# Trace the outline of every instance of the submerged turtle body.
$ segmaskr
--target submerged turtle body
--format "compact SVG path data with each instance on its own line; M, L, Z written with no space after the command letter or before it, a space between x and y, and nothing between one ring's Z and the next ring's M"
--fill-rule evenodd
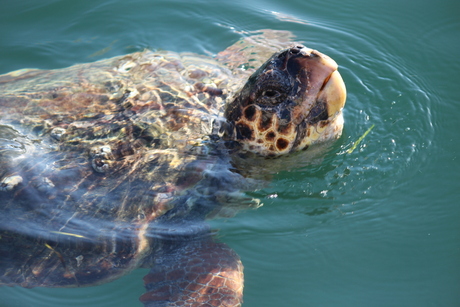
M249 67L242 69L250 60L247 45L249 41L259 52L251 63L284 44L257 35L224 51L213 59L198 55L147 51L52 71L22 70L0 76L0 236L0 283L6 285L61 287L92 285L112 280L140 266L149 267L151 271L145 278L147 293L140 299L148 306L191 306L198 303L213 306L239 306L242 298L242 266L237 255L224 244L214 242L204 220L210 217L232 215L238 208L258 207L258 201L245 196L244 192L257 184L235 161L249 153L254 160L283 155L336 139L340 136L343 123L341 110L345 102L345 88L334 61L320 53L300 45L294 45L276 53L256 71ZM265 32L266 37L281 33Z

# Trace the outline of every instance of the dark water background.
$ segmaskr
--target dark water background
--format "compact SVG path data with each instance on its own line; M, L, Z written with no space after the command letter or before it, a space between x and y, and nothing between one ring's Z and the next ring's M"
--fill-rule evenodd
M212 55L226 48L251 31L267 28L292 31L300 41L329 55L337 61L348 90L344 134L321 164L279 172L270 187L253 193L264 201L264 206L256 210L240 212L235 218L210 221L212 226L220 230L220 238L238 252L245 265L245 306L460 306L460 131L460 1L351 0L346 2L335 0L312 1L290 0L182 1L112 0L72 1L0 0L0 74L23 68L58 68L150 48L193 52ZM140 269L123 278L102 286L77 289L46 289L0 288L0 306L135 306L143 290L142 278L147 270ZM345 151L372 125L376 126L350 155Z

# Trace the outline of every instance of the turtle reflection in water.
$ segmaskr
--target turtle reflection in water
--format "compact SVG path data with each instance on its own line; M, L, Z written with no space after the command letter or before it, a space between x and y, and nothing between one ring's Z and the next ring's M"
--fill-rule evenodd
M243 193L257 187L269 168L257 167L258 162L336 140L341 134L343 122L342 111L345 101L345 88L335 62L321 53L298 44L286 48L287 32L265 31L246 38L212 58L197 55L147 51L57 70L21 70L0 76L0 285L30 287L72 287L95 285L113 280L139 267L151 268L144 279L146 292L140 299L147 306L240 306L242 301L243 276L241 260L230 248L214 239L204 219L232 215L240 208L258 207L258 202ZM251 168L241 166L238 161L255 166ZM260 65L258 70L250 66Z

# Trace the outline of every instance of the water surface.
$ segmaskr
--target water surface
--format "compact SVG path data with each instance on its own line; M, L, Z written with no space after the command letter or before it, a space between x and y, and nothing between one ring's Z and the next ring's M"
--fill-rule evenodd
M210 221L213 227L220 230L218 237L238 252L245 266L245 306L460 306L460 208L459 204L460 172L458 131L459 95L460 4L450 1L335 1L202 1L125 1L109 0L87 1L49 1L2 2L0 15L0 74L23 68L53 69L150 48L214 55L250 32L266 28L292 31L300 42L327 54L336 60L348 90L344 134L322 161L289 169L278 173L270 186L252 193L263 200L264 207L239 213L235 218ZM0 288L1 306L134 306L143 292L142 278L147 270L140 269L116 281L96 287L73 289L46 289ZM346 152L373 124L373 128L352 153Z

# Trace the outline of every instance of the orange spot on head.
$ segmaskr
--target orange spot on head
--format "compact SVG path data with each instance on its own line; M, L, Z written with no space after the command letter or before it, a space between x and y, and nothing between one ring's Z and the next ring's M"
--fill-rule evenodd
M253 121L255 119L257 110L255 106L254 105L250 105L246 107L243 113L245 118L249 121Z
M262 132L268 130L272 125L273 114L269 113L263 114L262 112L262 116L259 118L258 129Z
M283 138L279 138L276 142L276 145L277 149L281 151L286 149L289 145L289 141Z
M276 135L273 131L271 131L267 133L265 137L266 140L269 141L273 141L275 139Z

